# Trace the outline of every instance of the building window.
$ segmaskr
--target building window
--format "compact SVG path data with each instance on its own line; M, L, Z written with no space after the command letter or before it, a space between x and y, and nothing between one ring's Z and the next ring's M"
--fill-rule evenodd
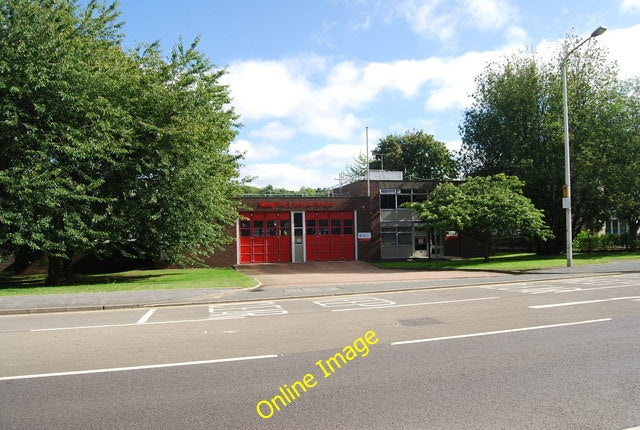
M307 219L306 221L307 233L305 233L309 236L315 236L316 234L316 220L314 219Z
M341 220L339 219L331 219L331 234L336 235L340 235L342 231L341 226Z
M383 209L396 209L396 204L395 195L386 195L388 194L382 195L381 193L380 198L380 208Z
M411 203L411 194L409 194L404 193L396 196L397 198L397 208L401 208L403 203Z
M395 228L382 228L381 235L381 245L384 246L395 246L397 242L396 241L396 233Z
M380 209L403 209L401 204L407 203L425 201L428 196L427 190L411 189L380 189Z
M343 221L344 229L344 233L345 235L349 235L354 234L353 225L353 219L344 219Z
M290 221L288 220L280 220L280 236L288 236L290 232Z
M413 243L413 235L412 228L410 227L398 227L397 240L398 245L412 245Z
M619 220L618 218L613 218L605 223L605 234L623 235L628 233L628 225L626 221Z
M413 236L414 238L413 227L408 226L400 227L381 227L381 258L406 258L411 256L414 251Z

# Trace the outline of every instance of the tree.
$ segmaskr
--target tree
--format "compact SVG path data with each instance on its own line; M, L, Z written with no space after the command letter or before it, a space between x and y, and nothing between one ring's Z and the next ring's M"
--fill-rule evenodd
M350 177L354 177L354 178L366 176L368 168L369 161L367 155L360 152L357 157L354 157L354 164L347 166L346 170L346 174Z
M344 171L340 172L337 179L340 184L350 183L365 178L369 169L369 161L367 155L360 152L357 156L353 157L354 163L346 166Z
M435 140L433 136L420 131L408 131L403 135L390 135L380 140L377 146L372 152L374 160L370 163L370 167L376 169L394 170L403 171L409 177L420 179L433 179L437 180L452 179L458 177L457 164L444 143Z
M82 11L73 0L4 0L0 6L0 214L0 250L7 252L38 251L49 260L48 283L63 283L67 264L73 255L110 250L133 250L139 255L178 261L211 251L225 241L224 228L235 220L235 203L231 199L237 176L237 160L226 151L235 134L235 115L229 106L228 90L217 82L224 70L215 70L194 48L177 47L168 60L163 60L155 44L133 54L122 51L117 6L91 1Z
M140 82L126 107L132 116L130 145L108 173L111 185L109 192L115 203L111 206L114 215L109 219L111 240L119 246L133 248L138 255L174 263L197 263L199 254L207 255L231 240L225 230L236 221L238 203L233 199L239 192L238 157L229 153L228 148L236 134L235 127L236 116L229 106L230 100L227 89L218 82L225 70L218 70L197 50L197 41L187 47L180 43L173 49L168 60L164 60L157 44L142 46L133 58L139 66Z
M470 177L464 182L457 186L449 182L438 185L426 201L407 204L419 217L423 228L440 231L454 230L472 237L482 245L484 261L488 261L491 250L492 237L496 234L517 234L530 239L536 238L544 240L552 237L552 233L543 221L543 212L535 208L531 201L522 194L524 183L516 177L499 174L494 176L480 177Z
M106 236L97 226L109 200L98 191L104 186L104 178L94 173L113 162L122 124L128 121L122 111L112 107L109 97L123 87L118 77L105 72L105 64L123 59L116 50L119 38L115 10L90 3L83 15L79 15L71 2L10 0L0 6L0 119L1 123L0 192L2 203L0 210L0 248L14 252L26 248L41 251L49 260L49 283L61 282L63 265L71 252L84 252Z
M611 94L612 105L614 109L613 113L618 122L616 126L611 128L607 138L602 143L602 148L599 152L600 159L605 161L603 165L609 167L600 170L599 176L603 178L604 190L610 209L608 215L616 215L619 219L627 221L629 229L629 246L632 251L637 250L638 242L638 230L640 223L640 79L636 78L622 83L616 92Z
M571 46L575 46L576 38L569 38L557 55L557 61L545 64L531 54L521 54L487 66L483 74L477 77L473 105L465 111L460 128L463 144L463 170L470 175L491 175L502 173L519 176L526 183L524 194L532 200L535 206L544 209L546 220L557 240L538 243L540 253L557 253L564 248L565 213L561 205L564 170L563 123L560 59ZM600 145L615 120L607 98L617 79L617 70L606 58L605 52L591 42L570 57L568 63L568 84L570 119L572 170L572 197L574 233L585 227L601 222L607 210L602 179L596 172L601 170L603 161L600 155Z

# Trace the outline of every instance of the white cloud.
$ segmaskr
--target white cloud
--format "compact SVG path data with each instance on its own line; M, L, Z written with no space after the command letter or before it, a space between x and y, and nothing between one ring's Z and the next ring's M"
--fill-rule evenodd
M620 8L623 12L627 13L636 12L640 12L640 0L622 0L620 4Z
M624 29L611 29L598 38L598 43L602 44L609 50L611 58L617 61L620 71L620 78L627 78L640 76L640 57L635 54L637 47L637 43L640 39L640 24ZM639 0L635 3L640 3Z
M241 175L246 176L257 177L250 185L261 187L271 185L277 188L284 188L290 190L299 190L302 186L314 188L321 187L331 187L336 181L324 172L317 169L311 169L307 167L286 163L275 163L273 164L253 164L241 169Z
M489 31L505 27L516 14L515 10L510 6L508 2L503 0L464 0L462 4L465 14L472 19L468 23L482 30Z
M244 154L244 161L249 162L264 161L281 155L281 150L277 147L271 144L263 143L254 143L244 139L238 139L230 144L230 153L234 154Z
M640 76L640 58L635 54L637 41L640 40L640 24L628 28L610 29L596 39L597 43L605 48L609 53L608 58L612 61L618 62L619 70L619 77L623 79ZM544 40L536 46L536 55L545 61L557 61L556 56L563 40L548 41ZM582 39L588 37L590 32L580 35Z
M464 27L473 28L483 31L497 31L507 26L517 15L517 11L505 0L405 0L398 5L399 11L414 32L430 39L435 39L446 41L454 38L458 30Z
M425 104L426 109L432 111L441 111L453 108L462 109L471 105L472 101L471 96L475 88L475 77L482 73L486 65L503 57L519 49L518 45L507 46L500 50L480 52L468 52L461 56L442 60L433 71L432 86Z
M310 91L308 80L303 76L298 76L296 69L286 62L280 61L243 61L232 64L225 79L230 86L234 105L243 118L250 120L258 120L268 118L280 118L288 116L299 107L301 99L307 98Z
M236 110L245 121L272 120L268 124L249 133L253 137L275 141L290 139L300 133L335 139L345 143L352 143L366 122L359 114L388 92L409 99L425 94L425 108L433 112L468 106L474 85L474 77L481 73L486 63L516 48L508 47L502 50L483 52L471 52L458 57L444 58L433 57L421 60L402 60L385 63L377 62L363 64L347 61L330 64L330 60L311 56L306 63L303 56L294 60L241 62L230 66L229 81Z
M363 120L357 117L355 114L338 110L331 112L317 107L311 107L305 112L301 112L302 115L300 127L302 131L311 134L347 141L351 140L355 131L362 126Z
M253 137L262 138L270 140L279 141L288 140L295 136L297 130L293 127L284 125L279 121L273 121L268 123L262 128L251 131L250 134Z
M414 32L429 38L434 38L442 40L447 40L453 37L456 18L454 13L437 13L436 9L441 0L424 0L420 1L414 0L406 0L399 5L399 7L405 18Z
M412 97L419 93L420 88L428 79L434 66L438 64L439 60L435 59L417 60L401 60L389 63L371 63L364 68L363 77L370 92L374 91L379 92L385 90L391 90L400 91L404 97Z
M510 26L505 30L506 34L507 42L510 45L516 44L519 45L523 45L527 43L529 39L527 31L520 27L516 26Z
M364 18L359 21L352 21L350 24L350 28L355 32L362 32L367 31L370 27L372 22L371 17L371 16L367 14Z
M226 78L231 90L234 105L242 120L248 121L263 120L276 120L259 130L254 130L252 136L266 138L270 133L290 138L293 134L292 126L299 131L345 141L351 140L364 123L357 115L357 111L366 107L384 91L399 91L405 98L418 95L422 85L430 78L430 71L438 60L406 60L388 63L373 63L360 65L349 61L338 62L329 67L329 59L322 60L310 56L306 62L304 56L294 60L241 62L231 65ZM281 119L286 119L290 125L285 128L282 124Z
M462 141L460 140L453 140L455 141L450 141L445 143L446 146L449 151L455 154L456 153L461 150L462 145Z
M328 167L334 167L339 169L343 169L348 165L353 164L354 158L360 153L365 153L365 142L361 144L328 144L317 150L295 157L295 160L303 165L313 168Z
M366 134L368 130L368 143L369 151L371 152L377 144L379 140L389 134L388 130L383 131L379 129L369 127L367 131L363 131L361 135L361 141L365 142L365 146L361 151L364 155L366 152L366 146L367 138Z

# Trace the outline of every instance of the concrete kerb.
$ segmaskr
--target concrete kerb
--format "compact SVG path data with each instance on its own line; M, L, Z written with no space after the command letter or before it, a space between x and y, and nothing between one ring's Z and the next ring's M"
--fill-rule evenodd
M159 302L151 301L144 303L128 303L96 305L87 305L14 309L0 309L0 315L11 315L91 311L181 306L208 305L217 304L251 302L267 300L278 301L300 298L309 299L314 299L326 297L359 295L377 293L387 293L424 290L462 288L483 285L491 285L510 284L522 282L542 282L552 280L559 280L586 277L610 276L619 272L604 272L592 273L587 272L576 274L562 274L547 276L542 279L517 279L512 278L496 280L491 280L480 278L458 278L459 282L449 285L436 285L412 286L396 288L389 288L371 289L360 291L328 291L322 294L289 294L278 296L252 298L248 297L237 298L227 297L235 293L242 293L255 291L264 286L260 281L256 279L257 285L247 288L242 288L224 291L216 297L211 297L211 294L186 300L172 301L168 300ZM388 281L371 282L364 281L360 284L383 284ZM399 283L417 282L415 280L396 281ZM340 285L340 283L330 283L326 285ZM357 283L349 282L350 286Z
M539 279L529 279L525 280L519 279L487 281L481 278L467 278L476 280L474 282L460 283L449 285L428 285L417 287L418 286L360 291L350 291L328 292L321 294L275 296L266 298L243 298L227 300L221 300L207 304L224 303L233 303L250 302L267 300L278 301L294 299L298 298L311 299L326 297L360 295L376 293L382 294L387 293L439 289L447 289L472 287L480 285L490 285L513 284L523 282L542 282L550 280L557 280L572 279L584 277L594 277L614 275L618 272L612 272L610 273L586 273L570 276L555 276L551 278ZM187 305L206 304L204 303L185 303ZM370 284L374 282L360 282L363 284ZM252 289L240 290L245 293ZM396 282L416 282L410 280ZM326 284L330 286L340 285L338 284ZM379 281L380 285L387 281ZM348 284L356 284L352 282Z

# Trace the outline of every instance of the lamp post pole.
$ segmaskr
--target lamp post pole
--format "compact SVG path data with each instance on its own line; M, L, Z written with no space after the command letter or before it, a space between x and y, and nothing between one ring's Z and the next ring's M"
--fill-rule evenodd
M578 44L565 55L561 63L562 71L563 97L564 133L564 153L565 175L565 184L563 187L563 208L565 209L566 223L566 249L567 267L571 267L573 262L572 239L572 220L571 197L570 151L569 140L568 105L567 88L567 81L566 64L570 55L589 40L602 34L607 30L601 26L592 32L590 36Z

